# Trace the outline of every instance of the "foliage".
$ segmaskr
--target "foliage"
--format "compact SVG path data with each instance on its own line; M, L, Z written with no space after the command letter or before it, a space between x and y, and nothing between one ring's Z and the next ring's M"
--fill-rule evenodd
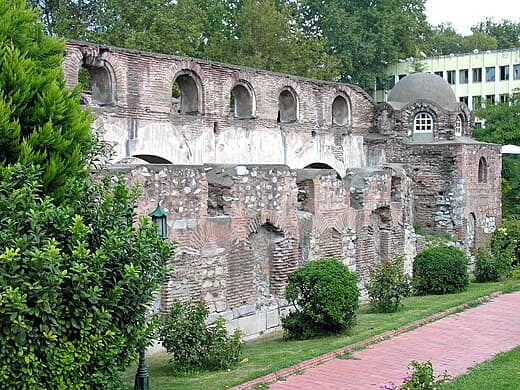
M512 266L520 265L520 219L512 218L513 219L504 220L501 226L496 229L491 236L490 247L492 254L506 264Z
M91 119L89 114L80 108L78 92L66 90L61 64L64 46L62 41L46 36L35 12L25 10L25 1L21 0L8 1L2 0L0 4L0 17L2 21L0 32L0 165L7 165L19 162L24 165L40 165L43 170L43 191L50 194L58 201L62 199L66 192L67 182L85 174L84 166L88 157L93 150L94 142L90 128Z
M273 0L244 0L236 13L235 20L236 26L232 34L226 38L219 41L215 40L208 47L206 52L208 57L220 61L280 72L321 79L333 80L339 76L338 61L326 53L325 39L318 37L306 36L302 29L288 7L281 6L277 7Z
M494 105L489 105L476 111L476 115L486 121L486 127L473 130L473 137L480 141L496 143L504 145L507 144L520 145L520 94L517 93L513 95L510 103L502 103ZM502 177L503 207L503 215L520 216L520 160L519 156L511 156L505 155L503 158Z
M3 331L0 337L0 378L14 388L25 389L69 388L80 389L100 388L109 389L116 387L122 370L126 367L138 351L144 347L152 325L147 319L147 304L153 293L164 279L166 270L165 264L170 252L169 246L157 237L155 228L144 220L135 228L133 203L136 194L129 193L123 181L106 180L96 183L79 183L74 187L76 203L55 205L52 198L42 195L42 175L36 168L17 165L0 168L0 249L0 325Z
M238 329L229 337L223 318L219 318L214 324L207 326L206 322L208 315L208 311L205 305L199 302L174 303L169 311L161 317L159 332L159 339L171 356L171 361L176 369L183 370L198 368L212 370L230 368L238 362L241 354L241 333Z
M500 276L499 268L496 260L492 254L490 253L489 248L483 248L478 251L475 255L475 267L474 274L476 281L480 283L493 281L497 281Z
M286 291L286 297L294 306L295 310L281 320L287 338L300 339L310 338L322 334L331 334L343 332L351 328L355 320L355 311L358 306L359 292L356 275L350 272L346 266L337 260L333 259L320 259L309 263L290 274Z
M386 0L374 2L365 0L361 1L332 0L326 2L319 0L303 0L287 3L293 3L301 20L301 24L309 35L324 36L327 40L329 53L340 61L341 80L345 82L351 82L361 86L366 90L372 90L377 77L383 75L383 70L387 63L393 62L400 58L405 58L418 55L421 40L429 28L426 21L424 0Z
M402 298L407 296L410 291L409 281L407 276L403 271L403 255L391 260L384 261L370 272L370 280L367 287L371 305L378 312L395 312L401 304Z
M488 18L472 27L471 29L473 33L480 33L495 38L499 49L516 48L520 46L520 22L515 22L506 19L496 23L494 20Z
M419 253L414 260L413 269L413 279L412 283L415 290L418 294L445 294L463 291L467 288L469 281L467 269L468 260L464 252L457 248L450 246L438 246L428 248Z
M472 52L475 48L481 51L488 50L493 50L498 48L497 40L493 37L480 32L474 32L473 34L466 36L461 35L453 28L451 24L447 23L432 27L428 37L426 40L423 48L425 53L430 56Z

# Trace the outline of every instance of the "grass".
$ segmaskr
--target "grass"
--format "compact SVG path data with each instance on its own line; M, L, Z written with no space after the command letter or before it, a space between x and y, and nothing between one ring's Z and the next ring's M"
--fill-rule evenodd
M494 390L505 390L520 389L520 346L510 351L499 354L493 359L480 364L473 368L466 374L457 378L453 381L443 386L442 389L453 390L493 389Z
M403 307L397 313L371 313L366 305L358 311L357 324L348 335L346 334L301 341L283 341L280 334L267 339L245 344L243 351L243 357L248 361L231 370L223 371L182 374L175 374L169 366L167 354L159 354L148 357L147 362L149 370L151 386L154 390L180 388L185 390L196 389L225 389L317 356L330 352L339 348L400 327L404 325L497 291L512 291L520 288L518 281L507 281L494 283L471 283L467 291L461 293L444 295L415 297L405 298ZM132 366L126 371L123 378L129 390L132 386L136 368Z

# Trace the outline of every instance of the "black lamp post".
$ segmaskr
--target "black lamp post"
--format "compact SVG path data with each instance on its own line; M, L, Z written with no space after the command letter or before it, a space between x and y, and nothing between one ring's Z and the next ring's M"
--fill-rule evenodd
M135 378L134 386L134 390L149 390L149 377L148 372L145 361L145 352L144 350L139 353L139 360L138 369ZM164 239L168 238L167 237L167 216L168 214L161 209L159 203L155 210L148 214L152 218L152 222L156 225L157 229L158 236Z

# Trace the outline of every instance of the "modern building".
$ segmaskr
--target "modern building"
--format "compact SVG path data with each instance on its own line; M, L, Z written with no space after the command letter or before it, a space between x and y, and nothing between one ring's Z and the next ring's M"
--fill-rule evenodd
M377 89L375 95L375 101L380 102L387 101L389 91L399 80L412 73L421 72L435 73L447 81L451 86L458 101L466 103L470 110L478 108L486 102L507 102L514 90L520 88L520 48L490 51L475 51L471 53L438 56L421 59L408 58L387 66L386 73L393 78L388 86L389 90Z

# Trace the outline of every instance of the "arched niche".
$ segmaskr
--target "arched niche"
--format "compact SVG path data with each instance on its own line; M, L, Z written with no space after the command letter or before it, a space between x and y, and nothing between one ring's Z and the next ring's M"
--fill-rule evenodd
M241 81L235 85L231 91L231 101L234 117L240 119L249 119L255 117L256 105L254 92L252 88L247 82Z
M298 113L298 103L297 96L294 90L290 88L286 88L281 91L279 98L279 106L278 117L277 121L280 123L291 123L297 121Z
M178 72L172 84L172 103L176 106L178 114L187 115L193 115L201 113L201 84L200 79L192 70L183 70Z
M485 183L487 182L488 170L488 165L486 159L482 156L479 161L478 170L478 182L481 183Z
M339 95L334 99L332 106L332 118L333 124L340 126L346 126L350 124L351 116L350 102L345 96Z
M84 61L78 73L78 82L82 85L83 91L83 103L101 106L113 105L116 103L115 94L115 79L110 65L105 60L94 64L86 64Z

